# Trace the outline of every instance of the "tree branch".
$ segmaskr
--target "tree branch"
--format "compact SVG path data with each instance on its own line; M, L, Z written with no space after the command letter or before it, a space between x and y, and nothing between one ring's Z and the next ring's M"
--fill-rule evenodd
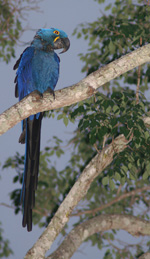
M150 253L148 252L139 257L139 259L149 259L150 257Z
M133 136L127 141L123 134L122 134L115 139L114 139L112 143L107 146L93 158L90 162L85 168L80 176L60 206L55 215L41 236L31 249L28 252L25 257L25 259L40 259L44 258L46 251L50 249L51 245L63 228L68 221L71 214L73 210L80 200L85 196L93 181L113 160L114 154L122 152L126 147L131 140Z
M55 100L52 99L54 98L47 93L43 94L43 98L39 98L39 95L35 93L32 93L28 96L27 96L21 101L10 108L0 115L0 135L1 135L22 120L28 117L32 114L39 112L55 109L62 107L71 105L80 101L86 99L91 96L96 92L98 88L111 80L136 67L150 61L150 44L148 44L116 60L92 73L78 83L74 85L55 92Z
M150 186L144 186L144 187L136 189L132 191L125 193L121 194L123 195L117 196L109 202L100 206L100 207L90 210L86 210L82 211L80 210L75 213L74 213L70 216L79 216L85 214L95 214L100 211L105 209L106 208L107 208L118 202L131 196L134 196L138 194L136 193L140 193L144 191L150 190Z
M148 221L139 219L137 217L128 215L120 215L116 214L118 215L101 215L93 218L82 223L74 228L67 236L59 247L54 253L47 257L49 259L69 259L74 253L82 243L85 240L89 237L98 232L102 232L107 231L112 229L119 230L121 229L126 231L132 235L137 237L141 235L143 236L148 235L150 236L150 224Z

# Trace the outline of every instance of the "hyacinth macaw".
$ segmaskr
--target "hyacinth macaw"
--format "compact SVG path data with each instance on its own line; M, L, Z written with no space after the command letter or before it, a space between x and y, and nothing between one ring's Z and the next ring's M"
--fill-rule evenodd
M19 101L32 92L36 90L41 95L46 91L48 91L54 95L54 89L57 83L59 75L59 64L60 60L58 56L53 50L58 49L64 48L61 53L65 52L69 49L70 43L67 35L64 31L54 28L49 29L42 29L38 30L30 46L26 48L19 58L14 66L14 69L17 69L16 77L14 82L16 83L15 88L15 96L19 97ZM23 227L27 226L27 230L30 231L32 230L32 210L35 205L35 190L37 189L38 177L39 166L40 146L40 140L41 124L43 113L37 113L22 121L22 132L19 139L19 142L26 145L25 150L25 156L24 171L22 188L21 195L21 202L23 205L23 219L22 223Z

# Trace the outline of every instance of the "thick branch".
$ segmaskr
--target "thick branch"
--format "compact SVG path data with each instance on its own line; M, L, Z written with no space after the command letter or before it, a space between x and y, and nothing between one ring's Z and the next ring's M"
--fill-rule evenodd
M25 118L29 117L32 114L39 112L55 109L73 104L85 99L91 96L96 92L99 87L113 79L130 70L138 66L150 61L150 44L147 45L136 50L120 58L101 68L88 76L82 80L78 83L74 85L55 92L56 97L53 101L53 97L48 94L44 94L44 98L39 99L38 95L33 93L26 97L20 102L16 104L0 115L0 135L4 133L9 129Z
M82 243L83 241L92 235L98 232L108 231L109 230L114 229L116 230L121 229L126 231L132 235L137 237L138 236L143 235L141 236L149 235L150 237L150 224L148 221L139 219L138 218L134 216L122 215L101 215L96 217L95 217L82 223L73 229L64 240L57 250L47 258L52 259L69 259L74 253Z
M83 171L79 178L76 182L63 202L60 206L52 220L39 239L35 244L28 252L25 257L27 259L31 258L34 259L40 259L44 258L46 251L49 250L53 242L61 231L69 219L69 217L75 207L78 203L86 194L90 186L93 181L113 160L114 154L121 152L125 149L127 145L131 140L126 140L123 134L114 139L111 144L106 147L99 153L93 158Z
M150 257L150 253L148 252L139 257L139 259L149 259Z

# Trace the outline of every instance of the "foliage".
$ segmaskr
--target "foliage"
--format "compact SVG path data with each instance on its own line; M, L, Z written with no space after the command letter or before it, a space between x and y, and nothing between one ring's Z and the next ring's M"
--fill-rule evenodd
M23 0L25 1L17 0L0 0L0 21L1 19L0 28L0 58L4 61L8 63L10 61L11 57L15 57L15 46L23 31L22 20L27 14L29 10L32 10L37 8L34 0Z
M5 258L12 254L13 254L13 253L10 247L9 246L9 242L8 240L3 238L2 236L3 230L1 227L1 222L0 225L0 258L4 258L5 256Z
M149 130L145 126L143 122L142 117L149 107L149 103L140 96L140 103L136 105L136 98L133 90L127 88L121 91L116 91L106 96L99 94L87 100L78 104L78 107L74 106L70 112L69 116L73 117L75 120L79 120L78 126L78 130L74 132L74 136L68 143L71 147L72 152L66 166L63 170L57 170L55 161L53 160L53 156L63 160L64 152L63 147L64 143L55 136L49 145L41 152L40 163L40 171L38 187L36 194L36 206L34 211L33 220L34 224L39 224L39 226L47 225L50 220L65 197L84 168L95 155L97 149L101 151L103 144L108 145L118 134L123 133L128 138L133 134L133 139L127 149L115 157L111 165L107 168L103 172L92 185L84 200L85 204L84 209L91 210L91 213L81 215L77 223L83 222L93 216L92 210L97 207L111 201L117 197L118 189L122 185L119 195L123 194L144 186L148 184L150 176L149 171L150 163L148 162L150 157L149 150L150 141ZM136 213L136 209L139 205L148 206L150 200L145 201L145 196L149 197L150 191L145 191L144 196L128 197L124 202L117 202L95 213L96 216L102 213L123 213L131 215ZM11 167L15 168L17 174L14 178L14 182L22 181L22 176L24 161L24 157L17 153L14 158L10 158L4 163L4 168ZM95 234L87 240L91 240L93 245L96 244L100 249L105 245L105 241L109 239L106 235ZM20 212L20 190L16 189L11 195L11 199L16 207L16 213ZM149 210L145 215L139 214L145 218L149 219ZM110 232L114 240L117 232ZM68 116L65 108L62 118ZM107 135L106 142L103 142L105 134ZM132 253L129 250L127 254ZM64 229L63 234L66 233Z
M92 215L120 213L118 214L135 215L141 218L149 220L150 190L141 191L143 187L148 186L150 178L150 147L150 131L143 122L143 118L149 111L150 103L144 96L149 86L150 76L150 66L147 64L140 68L140 77L137 69L129 72L114 80L109 84L105 85L106 94L99 93L85 101L69 107L46 113L46 116L53 118L56 114L58 120L62 120L66 126L70 123L78 122L78 126L71 139L66 143L55 136L47 147L41 152L40 165L40 171L38 189L36 193L36 206L34 212L33 223L42 226L48 223L82 171L92 158L120 134L124 134L128 140L132 135L132 140L124 151L114 157L113 162L100 175L92 184L91 187L83 201L78 205L74 214L78 216L75 224L79 224L84 221L93 217ZM88 74L109 62L148 42L150 21L149 20L149 6L145 4L146 1L116 0L114 4L107 5L105 10L106 14L97 19L95 22L81 25L74 32L78 38L83 37L89 41L89 48L87 53L79 55L84 63L83 71L87 71ZM97 245L98 249L107 248L104 258L137 258L150 247L146 239L143 243L138 241L133 244L117 243L118 239L118 231L109 231L105 233L98 233L88 238L93 245ZM14 182L22 182L23 163L24 157L17 153L14 157L7 160L3 166L3 168L13 167L17 174L14 178ZM11 195L11 199L16 208L16 214L20 211L19 203L20 189L16 189ZM65 155L67 147L70 149L70 156L62 169L58 170L56 161L61 161L66 160ZM139 77L140 79L140 93L138 93L138 100L135 91L137 84ZM105 0L96 0L101 4ZM84 213L87 209L90 213ZM135 191L134 195L130 192ZM66 233L65 229L62 234ZM119 201L116 200L120 197Z
M84 62L84 66L82 70L88 74L96 70L103 65L104 65L137 48L141 45L143 45L149 42L150 30L149 32L150 16L149 18L150 7L146 1L140 0L135 1L129 0L120 0L106 6L105 10L105 14L100 17L94 22L90 23L82 24L74 30L74 34L76 34L77 38L84 37L84 39L88 41L89 48L87 54L80 54L80 59ZM150 81L150 64L145 64L141 69L141 77L140 75L141 83L140 90L148 90L148 84ZM134 86L137 82L137 70L135 69L121 76L124 82ZM113 86L118 86L118 82L121 79L113 80ZM109 84L105 85L106 90ZM111 14L107 15L108 11ZM98 2L104 2L103 0Z

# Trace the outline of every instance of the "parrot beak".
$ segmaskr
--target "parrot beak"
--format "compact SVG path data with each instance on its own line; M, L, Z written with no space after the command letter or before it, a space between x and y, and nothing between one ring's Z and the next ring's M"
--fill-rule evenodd
M60 52L60 54L65 52L69 49L70 45L70 42L68 38L58 38L54 43L54 49L59 49L63 48L63 50L64 51Z

